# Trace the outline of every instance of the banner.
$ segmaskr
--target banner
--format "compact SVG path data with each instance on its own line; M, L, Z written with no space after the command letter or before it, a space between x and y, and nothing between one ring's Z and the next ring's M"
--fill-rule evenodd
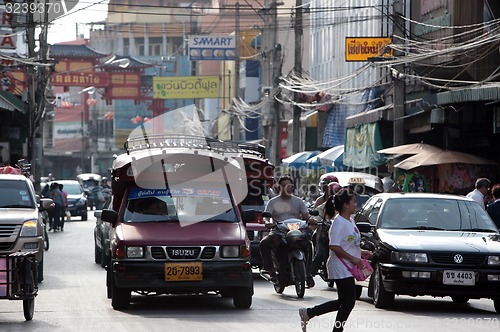
M392 49L385 49L386 46L392 43L392 38L374 37L366 37L362 38L358 37L346 37L345 46L345 57L346 61L369 61L369 58L381 56L384 57L392 56L393 54Z
M206 98L219 98L220 93L219 90L220 80L219 76L200 76L194 77L190 76L182 77L179 76L175 77L153 77L153 99L183 99Z
M225 61L230 60L236 60L236 37L224 35L220 36L198 35L189 36L189 61L208 60L221 60Z

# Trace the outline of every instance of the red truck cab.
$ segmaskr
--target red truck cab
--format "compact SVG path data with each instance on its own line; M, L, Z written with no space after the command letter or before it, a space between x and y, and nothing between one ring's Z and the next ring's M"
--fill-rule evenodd
M244 221L255 219L254 211L242 211L239 204L246 195L246 184L244 162L231 156L240 156L239 148L229 143L197 137L157 135L144 138L129 139L126 144L127 152L114 159L112 173L113 209L103 210L101 217L103 221L111 223L111 260L107 270L108 296L114 309L121 309L128 306L133 292L144 295L177 294L202 294L215 293L225 297L232 297L234 306L238 308L250 308L254 291L250 259L250 242L247 236Z

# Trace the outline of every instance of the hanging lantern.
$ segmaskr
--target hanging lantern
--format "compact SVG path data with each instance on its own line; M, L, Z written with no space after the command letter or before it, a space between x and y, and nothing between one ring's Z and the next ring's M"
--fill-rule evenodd
M137 123L144 121L143 120L143 118L141 116L137 115L136 117Z
M97 104L97 100L92 98L88 99L86 100L88 101L86 101L89 106L92 106Z
M134 117L130 119L131 123L135 125L138 123L137 119L138 118Z
M150 121L150 118L148 117L144 117L144 120L142 120L146 123Z

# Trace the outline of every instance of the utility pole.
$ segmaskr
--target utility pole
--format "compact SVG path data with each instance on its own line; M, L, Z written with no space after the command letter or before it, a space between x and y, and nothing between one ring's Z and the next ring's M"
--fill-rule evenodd
M294 66L296 75L302 76L302 37L303 33L302 10L302 0L296 0L295 20L295 24L294 29L295 35ZM292 147L292 151L294 154L300 152L300 126L301 108L296 104L294 104L293 111L293 127L292 132L293 138ZM299 102L300 96L300 92L294 92L294 100L296 103Z
M280 154L281 146L280 138L281 126L280 127L281 121L281 109L280 111L281 104L276 97L273 102L274 109L275 115L275 124L274 128L275 132L275 157L274 164L277 165L281 163L281 158ZM281 44L276 44L273 51L274 57L274 61L276 64L273 68L274 80L273 85L274 89L278 87L279 79L281 75Z
M37 109L36 100L36 72L33 64L27 64L27 89L28 123L28 159L31 164L31 171L35 179L35 189L40 190L37 187L40 177L36 177L38 172L36 159L36 146L35 142L36 138L36 113ZM27 16L27 32L28 54L28 58L34 59L36 55L35 50L35 25L33 12L28 11ZM35 2L32 0L28 0L28 8L31 8L30 4Z
M234 83L235 98L238 98L240 89L240 43L240 6L239 2L236 2L235 7L236 11L235 20L235 85ZM231 120L232 124L232 138L236 141L240 141L240 124L238 115L233 107ZM234 106L234 102L230 104Z
M404 135L405 98L405 68L403 64L394 66L395 72L394 70L392 75L393 83L393 103L394 107L393 132L393 146L403 145L405 140ZM393 19L393 34L402 38L394 39L396 43L400 40L404 40L405 34L404 28L405 24L403 17L405 16L405 12L404 1L400 0L395 0L393 4L393 12L394 10ZM396 57L401 54L394 53Z
M273 42L272 44L273 48L272 69L273 67L272 83L273 89L277 89L279 84L279 79L281 75L281 53L282 49L277 39L278 34L278 30L277 9L278 4L275 0L271 3L272 27ZM280 154L281 146L280 138L281 110L280 111L281 106L280 102L275 98L273 102L273 109L275 113L274 126L274 149L275 153L274 164L278 166L281 162Z

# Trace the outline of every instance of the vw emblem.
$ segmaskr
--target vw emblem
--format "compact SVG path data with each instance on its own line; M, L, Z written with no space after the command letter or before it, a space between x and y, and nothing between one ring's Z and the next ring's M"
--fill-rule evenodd
M458 264L463 262L463 256L459 254L456 254L453 259L454 259L455 263L459 263Z

